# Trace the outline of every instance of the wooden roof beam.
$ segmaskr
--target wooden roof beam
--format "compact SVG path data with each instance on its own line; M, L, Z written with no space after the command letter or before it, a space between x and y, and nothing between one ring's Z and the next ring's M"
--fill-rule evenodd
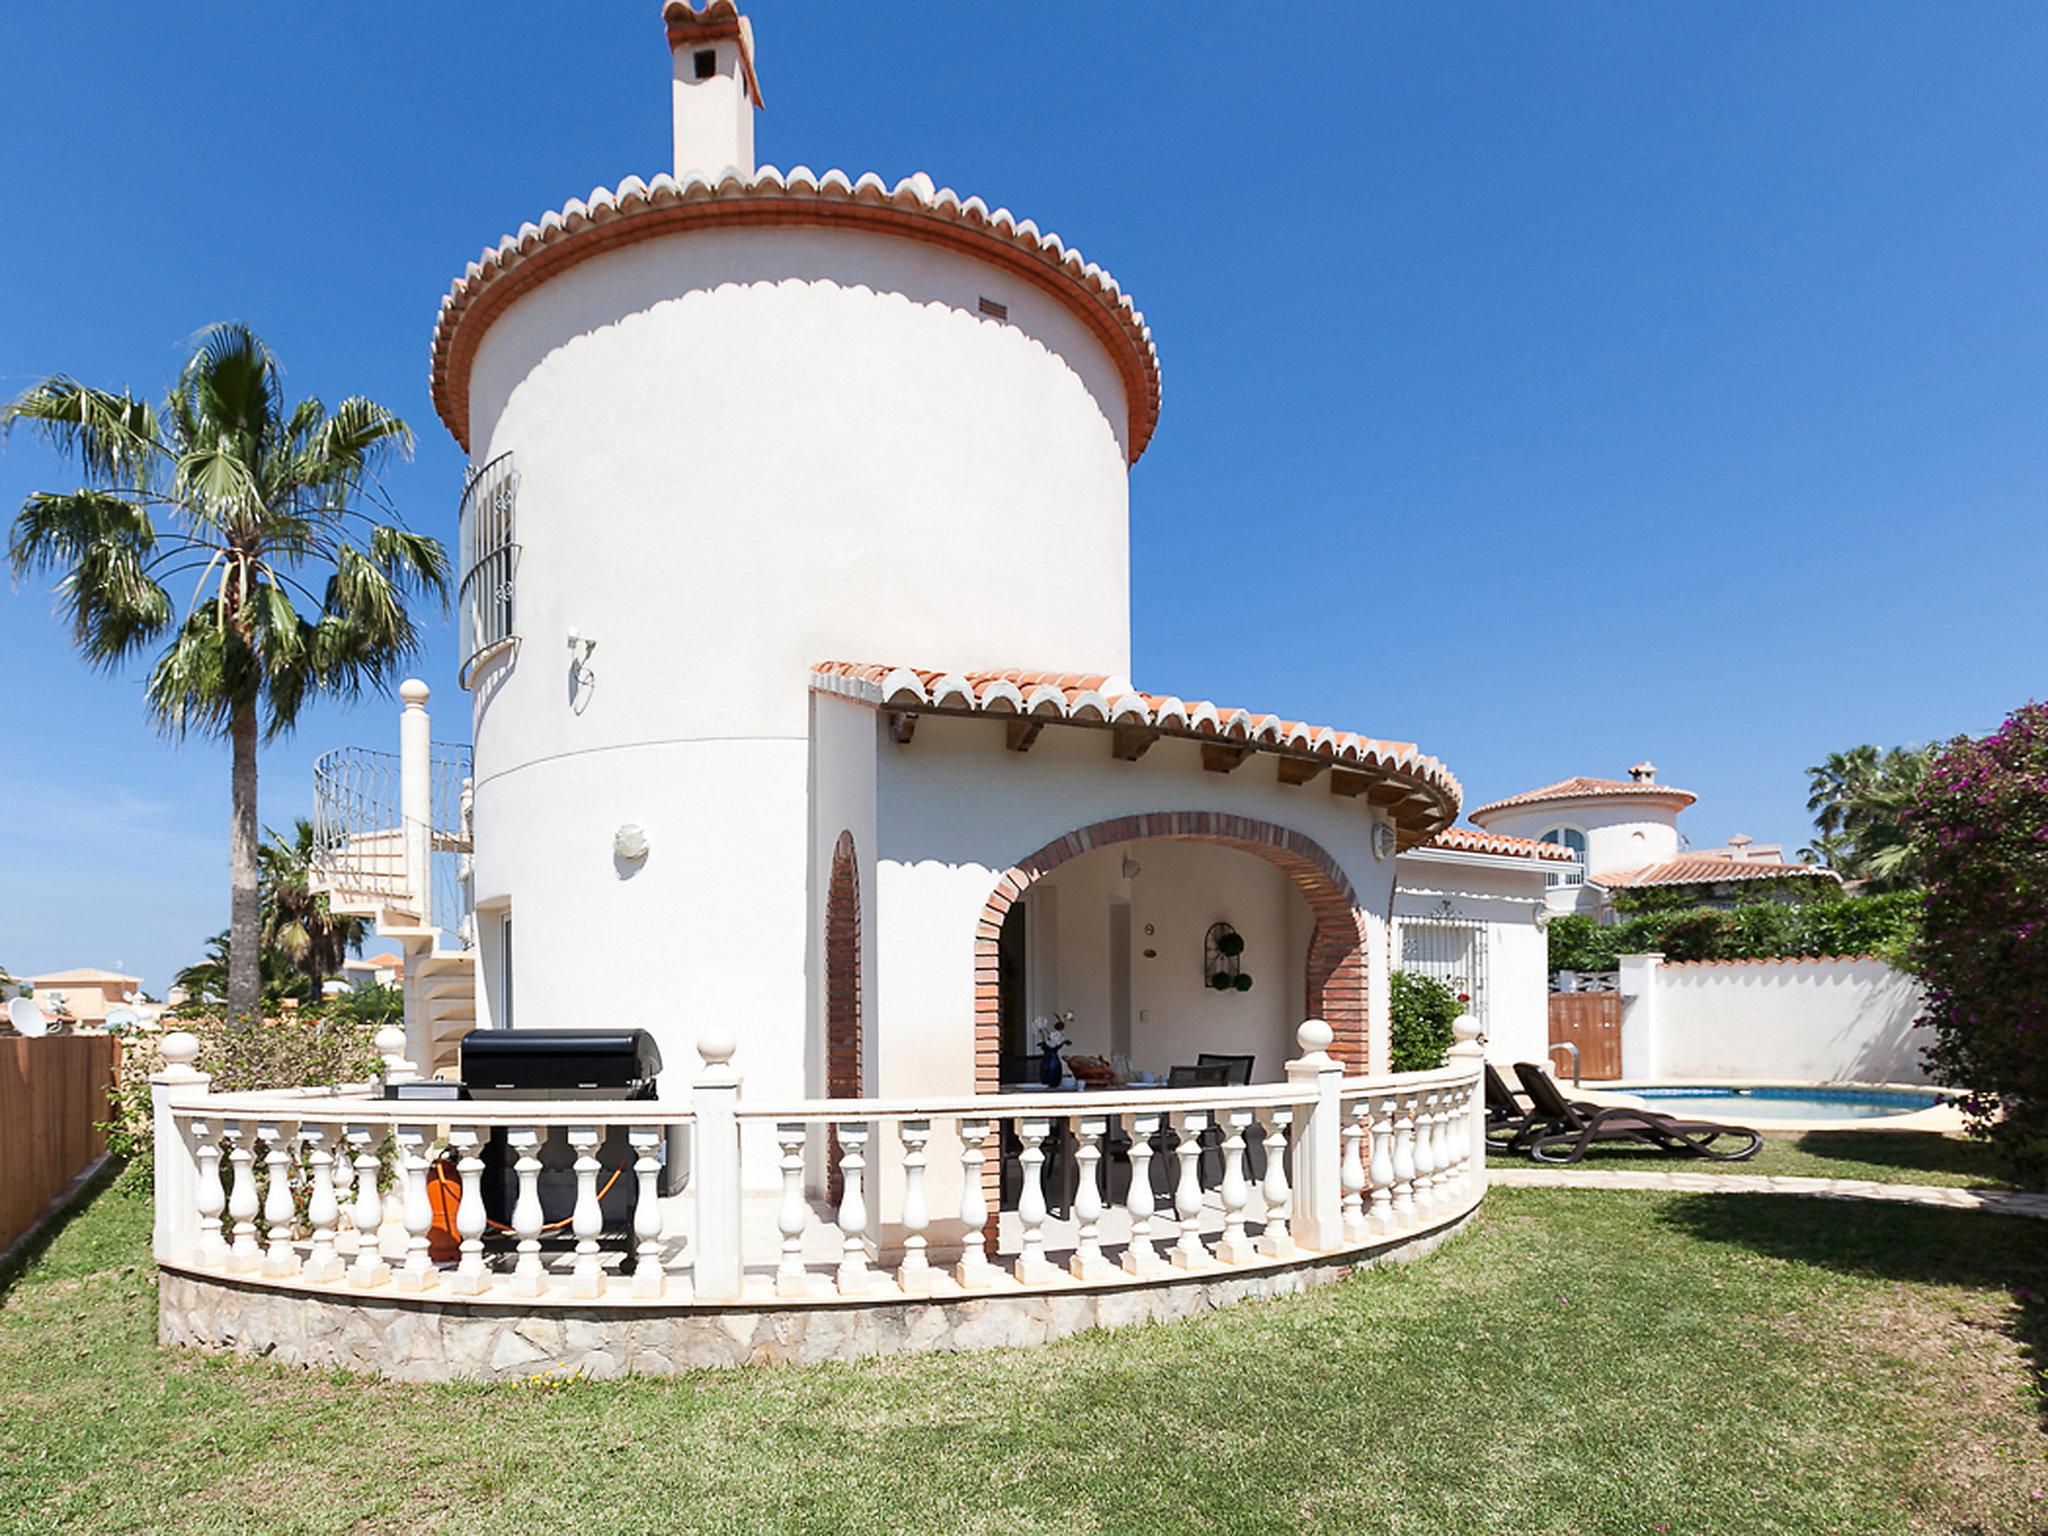
M1309 783L1331 766L1328 760L1283 756L1278 759L1278 781L1284 785L1301 785Z
M1204 741L1201 747L1201 763L1205 771L1224 773L1232 772L1251 756L1254 750L1252 746Z
M1112 728L1112 752L1115 759L1121 761L1136 761L1145 754L1161 734L1157 728L1120 722Z
M1013 716L1005 721L1005 743L1007 750L1021 753L1030 750L1045 726L1045 718L1041 716Z

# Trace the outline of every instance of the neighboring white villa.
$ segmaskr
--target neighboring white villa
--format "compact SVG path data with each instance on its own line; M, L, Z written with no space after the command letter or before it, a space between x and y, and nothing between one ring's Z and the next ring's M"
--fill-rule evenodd
M1531 838L1566 849L1573 866L1550 874L1549 904L1551 911L1608 915L1613 892L1654 888L1694 888L1702 904L1734 904L1741 886L1758 881L1840 881L1832 869L1783 861L1781 845L1759 845L1740 835L1718 849L1686 849L1676 823L1679 814L1698 799L1692 792L1656 782L1657 766L1646 761L1631 767L1627 781L1578 776L1501 799L1469 811L1472 820L1490 832Z

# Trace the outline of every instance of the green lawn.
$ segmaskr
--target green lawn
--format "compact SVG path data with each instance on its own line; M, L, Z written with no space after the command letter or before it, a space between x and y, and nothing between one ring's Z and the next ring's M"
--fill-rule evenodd
M1688 1171L1774 1174L1965 1187L2012 1187L1994 1161L1988 1144L1957 1135L1910 1131L1835 1130L1767 1133L1765 1144L1753 1160L1732 1164L1646 1152L1638 1153L1611 1145L1592 1148L1577 1167L1588 1169L1684 1169ZM1489 1155L1490 1167L1534 1166L1526 1155Z
M0 1306L0 1530L45 1532L644 1531L1741 1533L1746 1532L2039 1532L2048 1518L2048 1436L2039 1372L2048 1344L2048 1227L2014 1217L1761 1196L1496 1190L1473 1230L1430 1258L1287 1301L1243 1306L1188 1324L1072 1340L1036 1351L536 1388L411 1388L157 1349L145 1205L110 1192L75 1219Z

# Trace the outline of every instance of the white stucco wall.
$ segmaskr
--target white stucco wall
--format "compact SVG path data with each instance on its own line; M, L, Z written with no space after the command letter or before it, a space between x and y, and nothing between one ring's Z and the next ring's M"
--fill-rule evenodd
M1916 979L1872 958L1662 964L1655 966L1655 1077L1671 1081L1926 1082L1920 1055L1929 1038L1913 1026L1925 1003ZM1639 1063L1624 1059L1625 1074L1643 1075ZM1643 1005L1633 998L1626 1006L1633 1011Z
M1282 871L1254 855L1218 845L1153 841L1105 847L1071 860L1034 885L1026 898L1027 922L1035 921L1048 893L1056 898L1059 939L1042 985L1029 988L1029 1014L1073 1010L1072 1051L1106 1057L1112 1050L1111 903L1126 900L1130 904L1131 1060L1138 1069L1164 1073L1174 1064L1195 1062L1200 1051L1255 1054L1254 1082L1280 1081L1284 1061L1298 1052L1293 1037L1305 1014L1306 965L1313 918L1306 900ZM1203 965L1207 929L1217 921L1229 922L1246 941L1240 967L1255 983L1249 992L1219 992L1208 985ZM1125 881L1121 874L1126 853L1140 866L1137 878Z
M483 337L471 379L471 418L478 463L510 451L518 474L516 650L474 679L475 877L487 995L498 986L497 919L512 911L517 1024L646 1022L662 1042L669 1095L684 1092L702 1020L734 1024L750 1093L802 1094L811 1058L818 876L838 830L810 748L809 666L827 658L1128 672L1127 403L1116 367L1093 335L1051 296L952 251L884 236L803 227L674 234L587 259L515 301ZM615 863L611 835L625 821L646 827L653 851L638 868ZM1058 572L1018 599L1013 581L1037 553ZM580 675L564 642L571 627L597 643ZM1006 324L974 313L982 294L1009 305ZM872 838L862 850L865 899L875 894Z
M1394 906L1397 922L1395 956L1399 965L1398 919L1439 917L1447 901L1453 917L1484 922L1487 954L1487 1005L1482 1027L1487 1037L1487 1056L1495 1061L1544 1060L1548 1043L1548 993L1547 940L1535 917L1545 902L1545 871L1531 862L1421 848L1399 855Z

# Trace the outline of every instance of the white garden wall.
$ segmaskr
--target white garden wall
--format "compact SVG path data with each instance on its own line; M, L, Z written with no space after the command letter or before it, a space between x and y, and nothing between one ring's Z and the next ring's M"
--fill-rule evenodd
M1913 1026L1925 1003L1919 982L1878 959L1865 957L1644 964L1640 992L1624 1002L1624 1069L1627 1077L1668 1080L1914 1083L1927 1081L1920 1059L1927 1037Z

